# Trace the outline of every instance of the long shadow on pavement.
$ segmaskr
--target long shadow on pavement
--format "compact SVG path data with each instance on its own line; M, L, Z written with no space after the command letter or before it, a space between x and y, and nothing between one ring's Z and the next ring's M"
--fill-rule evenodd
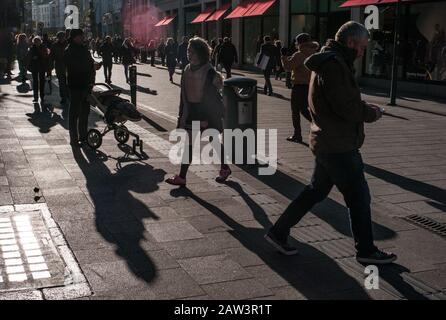
M375 177L404 189L422 196L431 200L426 202L428 203L436 208L440 208L442 211L446 212L446 190L432 185L409 178L405 177L383 169L371 165L365 164L365 172Z
M139 92L153 95L157 95L157 91L156 90L152 90L149 88L145 88L139 85L137 85L137 92ZM126 89L122 87L112 84L111 86L115 89L119 89L121 90L123 94L130 95L131 93L130 89Z
M103 157L89 148L83 148L85 157L80 150L75 148L73 152L75 159L85 176L87 188L95 209L95 220L97 230L105 240L116 245L116 253L124 258L130 270L138 277L148 283L154 279L156 275L154 263L140 243L146 239L150 243L151 239L147 239L143 222L144 219L159 219L141 200L137 199L133 194L148 194L158 189L158 184L164 180L165 172L143 163L133 163L122 166L114 173L105 165Z
M262 228L249 227L244 226L233 219L222 210L215 205L201 198L186 188L171 189L171 195L175 197L187 196L212 213L229 227L233 230L227 231L246 248L257 256L289 285L293 287L307 299L322 299L329 293L333 293L338 291L351 290L355 291L355 299L367 300L370 299L363 287L359 285L357 281L343 270L331 259L327 255L313 247L303 243L296 243L297 248L302 255L290 256L285 256L271 249L271 248L264 238L265 230L269 228L271 224L264 210L244 192L239 184L234 182L229 182L226 184L238 192L253 212L255 220L259 222Z
M275 174L271 176L262 176L257 174L257 168L246 166L238 166L244 171L276 191L283 196L293 201L305 186L301 182L277 169ZM348 237L352 237L350 226L348 211L344 206L329 198L327 198L322 203L315 206L311 211L312 213L332 226L335 230ZM374 222L373 223L374 236L376 240L383 240L395 238L396 233L392 230L381 224Z

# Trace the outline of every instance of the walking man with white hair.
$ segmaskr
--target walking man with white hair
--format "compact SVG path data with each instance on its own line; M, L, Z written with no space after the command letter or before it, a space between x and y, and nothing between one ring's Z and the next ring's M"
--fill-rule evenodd
M354 76L354 61L362 57L367 46L369 34L367 29L361 24L351 21L340 27L334 40L329 40L320 53L313 54L305 62L306 67L312 71L309 90L309 108L312 122L310 132L310 147L315 156L315 167L311 181L291 204L265 236L266 240L282 253L288 255L297 254L297 249L290 246L287 241L291 230L315 204L325 199L334 185L342 193L350 214L351 228L357 252L356 258L358 262L370 264L387 264L396 260L396 255L380 251L374 244L371 216L371 199L368 185L364 173L364 164L359 150L364 142L364 122L377 122L381 117L383 112L379 107L362 101L360 91Z

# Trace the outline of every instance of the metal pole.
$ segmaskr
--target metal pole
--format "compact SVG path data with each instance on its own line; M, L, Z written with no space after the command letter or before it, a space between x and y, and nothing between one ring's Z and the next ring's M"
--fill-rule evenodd
M391 86L390 97L390 101L389 106L396 106L397 84L398 71L397 58L398 51L399 35L399 29L401 14L401 0L398 0L396 6L396 17L395 24L393 50L392 67Z
M136 108L137 92L137 67L135 66L131 66L129 69L130 86L131 96L131 102Z

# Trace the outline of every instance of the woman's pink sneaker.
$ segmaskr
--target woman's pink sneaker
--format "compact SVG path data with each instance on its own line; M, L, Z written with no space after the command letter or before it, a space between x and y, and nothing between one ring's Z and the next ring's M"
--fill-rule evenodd
M176 175L173 177L169 178L165 180L165 182L172 185L181 186L185 186L186 184L186 179L183 178L177 175Z
M228 168L226 169L221 169L219 175L215 180L219 183L222 183L226 181L231 174L233 172Z

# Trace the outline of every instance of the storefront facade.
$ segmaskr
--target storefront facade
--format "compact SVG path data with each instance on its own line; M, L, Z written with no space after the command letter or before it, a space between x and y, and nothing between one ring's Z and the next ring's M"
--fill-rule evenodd
M160 18L175 14L176 18L170 26L169 35L179 39L184 35L190 36L199 35L209 40L229 36L239 52L240 67L253 68L262 37L269 34L274 40L281 40L284 46L290 46L295 36L302 32L309 33L313 39L324 44L328 38L333 38L340 25L350 20L364 23L369 14L370 5L376 5L378 12L378 28L370 30L371 38L366 54L358 69L358 75L363 84L389 88L390 84L394 28L396 13L396 4L391 0L387 0L382 4L377 0L352 0L353 5L346 4L347 0L164 0L154 2L161 12ZM446 96L446 42L445 38L446 20L446 0L402 0L402 10L400 28L400 45L397 53L398 75L401 90L417 91L438 96ZM191 23L198 15L215 7L215 12L199 23ZM252 3L260 4L256 7L249 9ZM224 13L215 15L220 9Z
M408 87L415 87L424 88L425 93L438 95L429 90L437 88L443 91L446 84L446 38L445 34L446 24L446 1L403 1L401 5L399 36L400 41L396 52L397 72L398 80ZM396 13L396 3L378 5L373 9L378 9L378 18L377 29L370 29L371 37L362 68L362 78L365 83L386 85L391 78L392 58L395 52L393 47ZM365 13L367 6L353 9L359 11L360 22L364 22L368 14Z

